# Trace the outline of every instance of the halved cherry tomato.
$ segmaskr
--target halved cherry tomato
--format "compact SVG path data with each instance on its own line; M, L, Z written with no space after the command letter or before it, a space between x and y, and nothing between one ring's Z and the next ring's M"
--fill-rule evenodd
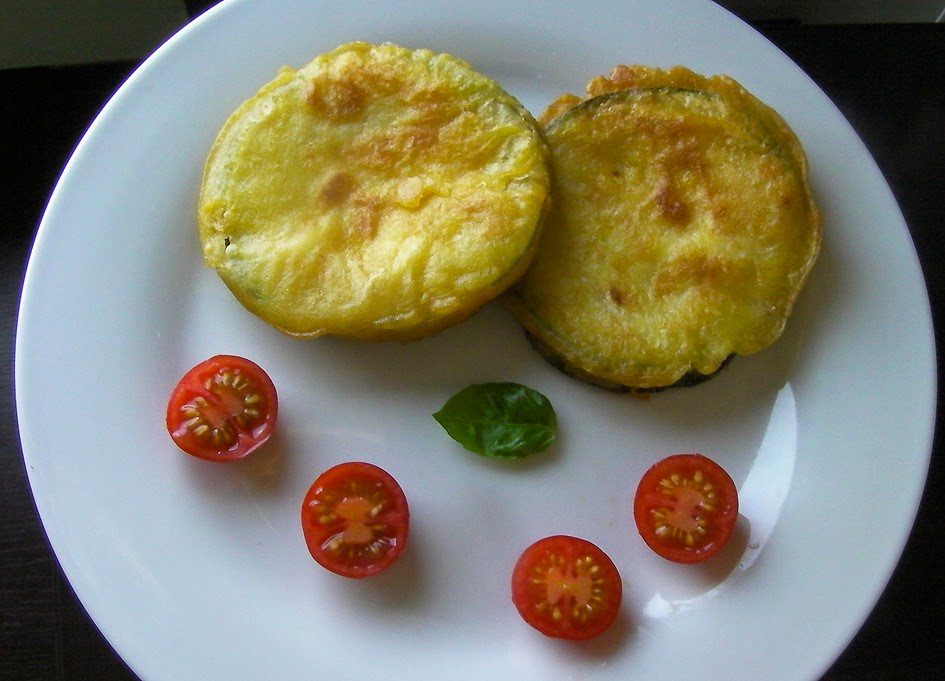
M322 473L312 484L301 505L301 521L304 538L314 560L330 571L349 578L362 578L374 575L390 567L402 553L406 545L409 527L409 509L403 490L390 474L375 465L362 462L350 462L337 465Z
M266 442L274 430L277 418L278 402L276 390L270 378L262 368L245 358L229 355L218 355L197 364L182 377L170 396L167 409L166 422L168 431L175 443L185 452L199 458L215 461L230 461L243 458Z
M512 601L523 619L534 628L549 637L576 640L586 639L599 635L609 628L616 618L622 600L622 583L618 570L606 553L589 541L567 535L556 535L539 540L524 551L514 567L512 578Z
M720 550L728 541L736 524L738 513L738 499L737 488L728 473L718 464L700 453L670 455L654 465L643 475L636 491L633 510L638 531L648 546L659 555L668 560L680 563L696 563L706 560Z

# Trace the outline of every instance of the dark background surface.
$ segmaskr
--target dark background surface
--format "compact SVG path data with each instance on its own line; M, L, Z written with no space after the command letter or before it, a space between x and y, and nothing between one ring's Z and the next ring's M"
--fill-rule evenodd
M32 241L48 197L73 148L99 109L138 63L124 62L81 66L0 71L0 188L2 192L3 246L0 250L3 284L0 294L0 533L0 679L119 680L136 678L107 644L76 599L52 554L32 502L17 434L13 384L13 350L20 289ZM807 25L788 22L755 25L808 72L843 112L869 148L893 190L912 233L926 277L936 324L936 342L941 348L945 293L942 262L943 204L945 197L945 24ZM945 453L938 428L927 487L910 540L892 580L866 624L825 676L824 681L945 679L945 554L940 545L945 532ZM942 373L939 369L939 405L943 405ZM204 3L188 3L194 14Z

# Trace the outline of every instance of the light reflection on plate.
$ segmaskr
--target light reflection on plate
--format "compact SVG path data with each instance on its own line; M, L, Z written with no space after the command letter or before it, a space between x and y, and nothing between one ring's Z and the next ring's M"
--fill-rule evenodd
M793 391L789 382L777 394L765 434L757 454L739 491L739 521L730 543L712 562L712 573L729 571L722 579L705 590L690 595L667 591L655 593L644 606L643 614L649 618L658 619L685 612L703 605L721 594L729 587L733 572L749 570L761 554L777 523L790 488L797 454L797 414ZM693 589L693 583L683 578L672 585L678 590L683 585Z

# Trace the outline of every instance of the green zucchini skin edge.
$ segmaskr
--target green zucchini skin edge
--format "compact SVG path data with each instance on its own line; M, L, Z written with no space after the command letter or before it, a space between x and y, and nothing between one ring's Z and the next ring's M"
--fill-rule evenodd
M795 160L778 142L774 133L761 121L747 114L743 111L731 109L730 103L716 93L704 90L672 86L657 86L653 87L638 87L606 93L586 99L560 114L549 122L544 133L545 137L571 118L583 116L611 103L643 98L648 96L661 95L672 97L689 95L720 103L729 109L729 113L738 115L746 121L746 129L756 141L772 153L797 176L803 178L804 173Z
M529 331L523 329L526 337L533 348L552 366L566 375L586 383L615 393L639 395L643 396L662 392L676 388L692 387L703 383L715 376L730 364L737 354L729 354L714 372L707 374L691 369L674 382L665 386L643 387L629 385L598 377L573 364ZM638 98L650 95L666 95L670 96L685 95L700 96L707 100L724 101L718 94L700 89L670 86L634 88L601 94L585 100L564 112L548 123L545 132L546 136L558 126L573 117L583 115L609 103ZM771 131L759 123L760 130L752 136L774 154L793 172L798 173L795 162L777 142Z
M526 337L530 344L547 363L567 376L614 393L638 395L649 395L663 392L670 389L692 387L703 383L717 375L737 356L733 353L724 359L717 370L708 374L704 374L694 369L690 370L673 383L664 386L646 387L636 387L597 377L570 363L563 357L528 331L524 331Z

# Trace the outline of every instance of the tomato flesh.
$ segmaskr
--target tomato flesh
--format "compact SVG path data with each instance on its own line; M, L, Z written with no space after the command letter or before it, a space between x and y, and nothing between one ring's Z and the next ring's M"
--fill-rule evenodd
M642 477L634 498L634 518L640 535L650 548L665 559L680 563L696 563L706 560L719 551L729 541L737 521L738 511L738 498L737 489L729 474L718 464L699 453L673 455L654 464Z
M263 369L248 359L231 355L218 355L201 362L188 371L180 380L169 398L166 417L167 429L174 442L185 452L199 458L215 461L232 461L245 457L265 443L271 436L277 420L278 402L276 390L270 378Z
M409 528L409 510L404 491L390 474L375 465L362 462L348 462L330 468L316 479L303 500L301 511L302 530L309 551L316 562L334 573L351 578L362 578L378 574L392 565L402 553L406 545Z
M574 640L588 639L599 635L611 626L618 613L622 597L622 582L617 568L606 553L589 541L567 535L556 535L536 541L522 553L514 568L512 578L512 600L519 613L528 624L549 637Z

